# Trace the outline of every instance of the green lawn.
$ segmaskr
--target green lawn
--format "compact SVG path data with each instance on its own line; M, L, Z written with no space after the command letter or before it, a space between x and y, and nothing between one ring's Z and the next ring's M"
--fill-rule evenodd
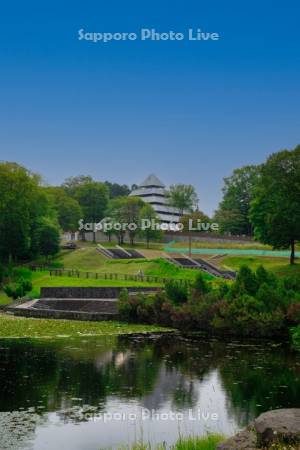
M242 243L233 241L231 242L223 242L207 240L208 241L200 241L192 240L192 248L208 248L215 249L213 248L231 249L249 249L268 250L272 250L272 246L265 245L255 241ZM172 248L189 248L189 241L178 241L171 244ZM168 244L165 245L168 246Z
M0 305L7 305L11 303L11 299L8 297L7 296L4 292L0 290Z
M108 286L119 286L123 287L130 286L135 286L139 287L146 286L159 286L159 283L147 283L138 281L112 280L106 280L86 278L82 278L63 276L52 276L46 271L39 272L35 272L32 279L33 285L33 289L28 295L34 298L38 298L40 294L40 287L58 287L62 286L70 287L68 286L81 287Z
M141 269L145 275L163 277L169 277L193 280L199 271L197 270L183 269L160 258L152 259L133 259L127 260L119 259L110 259L106 258L96 250L95 246L87 245L72 251L63 251L56 260L56 262L60 262L67 269L74 269L82 271L87 271L103 273L114 273L130 275L136 275ZM213 279L210 275L204 273L204 277L208 279Z
M234 256L223 258L222 263L222 268L237 270L243 265L246 265L253 269L257 269L258 265L263 265L266 269L271 270L280 275L286 275L300 273L300 263L291 266L288 262L287 258L272 257L268 257Z
M48 337L64 337L68 336L99 335L115 335L135 333L145 333L169 331L172 329L156 326L133 324L127 324L123 322L112 321L92 322L84 321L62 320L41 319L17 317L5 314L0 314L0 338L10 338L39 337L43 338Z

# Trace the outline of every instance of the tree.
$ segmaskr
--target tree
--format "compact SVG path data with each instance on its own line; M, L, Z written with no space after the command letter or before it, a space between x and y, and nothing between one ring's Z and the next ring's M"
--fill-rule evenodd
M117 183L113 183L106 181L105 180L105 184L108 188L109 192L109 196L111 199L119 197L128 196L130 192L130 188L126 185L125 184L121 185Z
M123 208L125 221L128 225L128 231L130 243L133 247L134 243L135 237L139 231L140 213L141 209L143 208L144 204L143 200L138 197L124 197Z
M140 198L136 197L120 197L110 200L108 210L107 208L106 215L109 217L115 233L117 237L119 245L124 244L124 237L127 230L131 245L134 245L134 240L136 235L139 231L140 217L140 212L143 206L144 206L144 202Z
M119 198L116 198L109 201L108 207L106 211L106 215L109 219L110 224L114 227L113 232L117 237L119 245L123 245L124 241L125 230L122 227L120 228L114 226L125 223L125 215L124 204L125 200L124 196ZM110 240L111 233L111 229L107 234L108 234Z
M83 220L87 223L97 223L104 218L108 203L108 190L104 183L92 181L93 182L88 181L79 185L74 192L75 197L81 207L83 215ZM96 239L96 234L93 230L93 237L94 243Z
M88 183L94 182L91 176L89 175L78 175L80 176L69 177L66 179L62 185L62 188L66 190L66 191L71 197L75 197L77 192L80 187Z
M34 235L34 240L36 248L37 253L48 258L58 253L60 246L60 236L59 229L57 225L47 218L42 218L37 225Z
M191 185L180 184L170 185L169 194L169 204L174 207L178 209L181 216L183 216L185 210L192 211L198 204L198 197L196 193L195 188Z
M198 220L202 223L209 224L211 223L211 219L205 214L201 211L197 210L189 214L183 215L180 220L180 222L184 227L184 231L189 231L190 225L190 221L192 221L193 226L196 227L197 223Z
M70 197L64 189L60 187L50 187L46 189L46 190L52 201L55 208L57 212L57 217L60 227L65 231L69 231L73 232L78 230L78 222L82 217L83 213L78 201L74 198Z
M253 191L259 178L260 166L249 165L238 169L235 169L230 177L224 178L224 186L222 190L223 194L223 198L215 214L214 220L220 225L221 232L230 233L236 235L252 235L253 233L252 226L249 217L250 204L253 197Z
M139 219L140 225L139 230L139 234L141 237L146 239L147 244L147 248L149 248L149 244L151 240L158 240L162 237L162 233L158 226L160 223L155 210L150 204L144 204L140 210L139 215Z
M2 260L6 261L10 258L15 259L24 259L29 257L31 253L32 235L34 231L35 225L39 218L54 213L51 210L47 197L40 186L41 180L39 176L31 172L25 168L15 163L5 162L0 164L0 256Z
M295 243L300 240L300 145L291 151L285 150L272 154L262 166L261 171L261 175L255 189L255 195L251 205L250 216L254 229L254 234L257 239L266 244L272 245L275 249L280 249L291 248L290 263L294 265L295 255Z

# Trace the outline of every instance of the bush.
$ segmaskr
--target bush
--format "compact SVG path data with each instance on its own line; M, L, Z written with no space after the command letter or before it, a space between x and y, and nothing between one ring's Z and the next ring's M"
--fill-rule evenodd
M17 267L12 270L12 279L15 280L23 279L24 280L31 280L32 278L32 274L31 270L25 267Z
M300 325L300 302L298 302L291 305L290 306L287 312L287 319L290 324L296 325Z
M298 326L291 329L291 333L292 343L295 348L299 350L300 350L300 325L298 325Z
M258 286L258 281L255 273L247 266L241 266L239 273L238 273L235 281L233 284L231 291L234 297L235 296L241 294L255 295L257 291L259 284Z
M171 280L165 283L165 290L167 298L175 305L179 305L187 302L188 298L188 290L187 285L181 282L175 280Z
M195 295L200 295L200 296L208 292L209 291L209 287L206 281L205 281L201 272L200 271L197 275L192 287Z
M12 298L15 300L23 297L29 292L32 290L32 284L30 280L28 280L20 278L17 282L13 282L6 285L5 285L3 289L7 296Z
M122 291L119 301L119 310L121 317L127 320L171 326L185 331L194 330L202 330L219 332L240 336L263 337L277 336L288 332L287 323L300 326L300 294L290 288L296 287L290 278L282 282L271 273L260 267L254 272L244 266L233 283L225 282L210 284L204 281L200 273L190 291L187 285L174 280L166 283L165 290L151 295L133 295L129 296L126 290Z

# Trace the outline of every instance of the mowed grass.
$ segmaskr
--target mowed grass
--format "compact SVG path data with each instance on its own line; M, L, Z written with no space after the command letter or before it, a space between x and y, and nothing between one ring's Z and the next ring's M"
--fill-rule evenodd
M56 337L95 336L114 335L138 333L146 333L171 331L171 329L162 327L149 325L129 324L123 322L113 321L108 321L96 322L52 319L42 319L18 317L0 313L0 338L37 338Z
M272 246L265 245L255 241L235 242L236 241L221 242L216 240L196 241L195 238L192 242L192 248L208 248L215 249L213 248L236 249L242 249L246 250L250 249L267 250L272 250ZM176 247L189 248L189 241L178 241L176 242L170 243L171 247ZM165 245L168 246L168 244Z
M51 276L49 271L42 271L34 272L32 277L33 289L28 295L33 298L38 298L40 295L40 287L49 287L72 286L77 287L118 286L122 287L133 286L141 287L146 286L160 286L161 283L142 281L123 280L124 275L136 275L142 271L143 275L164 278L183 279L193 281L199 272L198 270L183 269L162 259L146 259L114 260L108 259L103 256L92 246L88 246L72 251L62 252L54 262L60 262L67 269L72 269L80 271L80 277L72 276ZM93 274L86 278L86 272L105 274L119 274L119 279L95 279ZM0 305L6 305L12 302L3 291L0 291ZM214 278L203 271L203 277L209 281Z
M287 258L273 257L268 257L260 256L262 257L240 256L232 256L226 257L222 260L221 266L226 269L239 270L242 265L246 265L255 271L261 264L267 269L272 271L280 276L288 275L292 275L300 273L300 262L293 265L289 265L289 261Z
M97 251L95 246L84 246L79 248L76 250L63 250L59 256L56 261L61 263L67 268L81 270L95 271L99 271L105 264L107 260L101 253Z
M126 275L137 275L141 270L144 275L155 276L165 278L170 278L194 280L199 270L183 269L168 262L161 258L149 259L109 259L98 252L94 246L89 245L85 247L80 247L76 250L70 251L63 251L56 260L56 262L60 262L67 269L73 269L77 270L104 273L114 273ZM210 275L203 273L203 276L207 279L213 279Z
M139 287L148 286L159 286L159 283L148 283L139 281L111 280L106 280L90 278L62 276L51 276L49 272L45 271L39 272L34 272L32 281L33 285L33 290L27 295L33 298L38 298L40 295L40 288L43 287L81 287L114 286L122 287L135 286Z

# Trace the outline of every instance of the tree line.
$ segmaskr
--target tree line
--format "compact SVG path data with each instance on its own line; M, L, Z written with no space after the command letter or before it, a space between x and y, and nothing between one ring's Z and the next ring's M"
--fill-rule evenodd
M0 165L0 259L6 261L11 258L16 260L33 259L40 255L47 257L56 253L59 249L61 230L74 232L78 230L79 221L97 223L107 216L114 222L123 223L140 223L142 219L158 222L157 214L151 205L143 202L140 198L127 196L135 186L120 185L116 183L95 181L92 177L83 175L67 178L61 186L45 186L40 176L15 163L3 162ZM176 207L182 217L180 222L187 224L189 218L206 222L213 221L218 223L222 234L241 235L250 236L277 249L291 249L290 263L294 263L296 243L300 240L300 145L292 150L282 150L269 156L263 164L246 166L234 170L232 175L224 179L223 197L212 219L198 209L198 199L194 186L181 184L171 185L169 192L169 205ZM129 240L133 244L138 234L148 241L161 238L159 231L150 228L143 230L129 230ZM124 242L125 231L107 231L108 240L114 232L120 244Z
M1 162L0 167L0 261L34 259L40 256L48 257L57 253L60 245L60 235L62 231L74 232L78 230L80 219L85 223L97 223L108 216L112 223L133 223L140 224L142 220L148 220L158 224L159 220L155 211L151 205L143 202L140 198L127 196L131 190L128 185L121 185L116 183L95 181L92 177L83 175L67 178L61 186L50 186L44 185L41 177L22 166L15 163ZM175 185L170 187L170 204L182 211L187 208L191 211L197 200L195 190L191 185ZM161 232L157 229L139 227L135 230L129 230L129 238L132 245L137 235L142 237L148 242L161 238ZM125 230L118 230L106 231L109 241L114 233L120 244L124 243Z
M300 238L300 144L294 150L284 150L271 154L263 164L246 166L235 170L231 176L224 179L223 198L219 205L214 218L219 224L221 233L229 233L235 235L246 235L251 236L263 243L271 245L275 249L291 249L290 261L293 265L295 258L295 247Z

